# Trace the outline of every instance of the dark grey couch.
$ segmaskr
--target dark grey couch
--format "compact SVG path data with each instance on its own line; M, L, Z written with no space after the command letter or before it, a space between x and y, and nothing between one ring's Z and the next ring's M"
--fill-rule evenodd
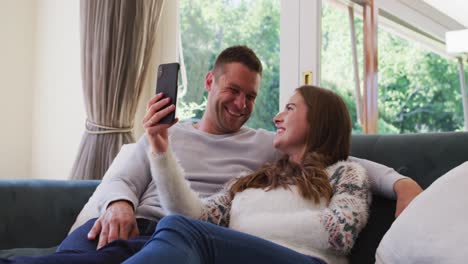
M98 181L60 181L38 180L1 180L0 185L0 250L19 247L48 248L55 246L65 237L75 218L98 184ZM433 181L451 169L468 160L468 132L452 133L421 134L403 135L354 135L352 141L352 155L381 163L394 168L401 173L411 177L415 180L424 188L428 187ZM351 263L374 263L374 254L380 240L391 224L394 219L395 201L388 200L374 195L369 223L361 234L351 254Z

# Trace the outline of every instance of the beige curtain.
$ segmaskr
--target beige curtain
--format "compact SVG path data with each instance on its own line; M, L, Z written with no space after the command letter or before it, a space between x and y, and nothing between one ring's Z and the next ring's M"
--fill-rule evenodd
M131 143L135 141L132 130L138 101L149 72L155 70L150 68L150 61L156 35L156 31L164 0L80 0L81 16L82 66L82 74L85 105L87 114L86 129L71 175L71 179L101 179L123 144Z

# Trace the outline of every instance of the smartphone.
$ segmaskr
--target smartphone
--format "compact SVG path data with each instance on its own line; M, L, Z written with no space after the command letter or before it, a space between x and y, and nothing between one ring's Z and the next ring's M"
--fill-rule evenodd
M168 63L166 64L160 64L158 68L157 76L156 93L162 92L164 94L164 98L169 96L170 100L169 106L171 104L176 105L177 101L177 95L179 67L179 63ZM160 120L160 123L170 124L174 122L175 118L175 110Z

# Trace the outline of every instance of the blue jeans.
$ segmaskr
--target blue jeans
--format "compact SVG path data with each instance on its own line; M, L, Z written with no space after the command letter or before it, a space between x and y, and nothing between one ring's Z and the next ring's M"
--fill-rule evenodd
M121 263L126 259L139 251L147 240L138 238L127 240L117 240L112 242L98 250L86 251L87 252L71 251L66 250L49 255L34 257L16 257L9 259L0 259L0 264L20 263L49 264L93 264L116 264Z
M279 264L326 264L322 260L302 254L290 249L260 238L230 229L205 222L187 218L179 215L172 215L162 219L158 224L155 232L151 238L139 252L124 262L126 264L144 263L173 264L197 264L212 263L235 264L256 264L260 263Z
M87 239L87 235L94 224L96 219L92 219L78 228L68 236L60 245L55 253L50 255L35 257L16 257L9 259L0 259L0 264L9 263L20 263L51 264L55 263L80 264L85 263L89 264L96 263L116 264L120 263L140 250L154 232L157 222L144 219L137 219L137 224L140 232L140 236L127 240L117 240L112 242L98 250L96 250L98 239L91 241Z

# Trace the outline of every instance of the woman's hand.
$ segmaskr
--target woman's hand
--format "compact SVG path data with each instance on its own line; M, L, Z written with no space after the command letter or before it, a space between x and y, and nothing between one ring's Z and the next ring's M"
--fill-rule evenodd
M173 125L178 122L178 118L171 124L160 124L159 121L164 117L173 111L175 111L175 105L171 104L167 106L170 102L170 98L162 98L165 96L161 93L154 96L147 104L147 112L143 120L143 126L151 146L153 153L166 153L168 146L168 129Z

